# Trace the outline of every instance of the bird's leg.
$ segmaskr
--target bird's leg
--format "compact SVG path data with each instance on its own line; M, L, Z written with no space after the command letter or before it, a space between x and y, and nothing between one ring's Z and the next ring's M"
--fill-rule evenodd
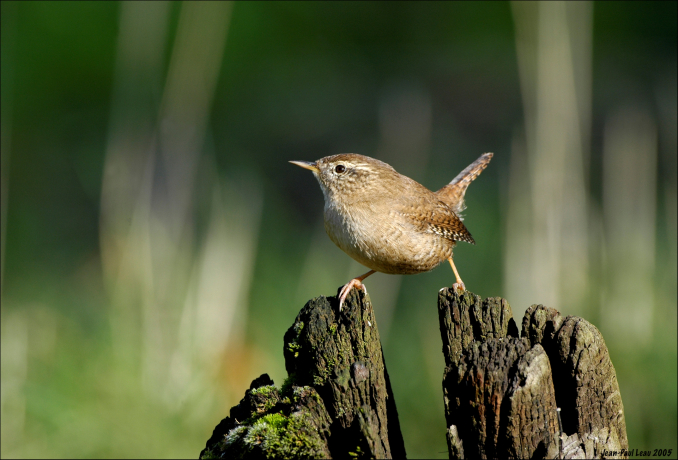
M451 256L448 260L452 268L457 282L453 284L453 291L458 291L464 292L465 290L465 286L461 279Z
M364 290L366 293L366 289L362 283L363 280L375 272L375 270L370 270L370 271L360 276L353 279L348 283L341 288L340 295L339 310L341 311L344 302L347 296L353 287Z

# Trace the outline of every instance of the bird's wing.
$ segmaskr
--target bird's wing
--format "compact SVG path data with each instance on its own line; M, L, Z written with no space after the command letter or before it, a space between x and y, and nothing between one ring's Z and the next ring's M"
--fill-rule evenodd
M464 198L465 192L470 184L488 165L494 153L485 153L461 172L447 185L435 192L439 199L449 206L458 216L465 208Z
M437 234L447 239L454 241L462 241L475 244L474 239L466 228L461 220L450 207L444 203L439 201L433 204L433 206L430 201L426 204L413 202L405 206L399 210L399 214L407 218L407 221L414 226L417 231Z

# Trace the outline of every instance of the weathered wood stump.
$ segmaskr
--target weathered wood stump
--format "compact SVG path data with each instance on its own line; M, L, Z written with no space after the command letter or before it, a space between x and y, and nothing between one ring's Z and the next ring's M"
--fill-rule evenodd
M336 297L319 297L308 302L284 336L284 354L288 378L279 390L266 373L254 381L239 404L231 409L230 414L217 425L200 458L405 458L405 449L393 396L383 356L374 313L368 295L353 289L340 313Z
M469 292L459 295L446 288L439 292L438 307L445 365L443 384L449 458L613 458L628 448L622 402L614 369L600 331L580 317L561 317L558 311L537 304L529 308L523 318L521 338L507 301L500 298L483 299ZM353 289L340 313L336 297L321 297L308 301L284 336L284 354L288 378L279 390L266 374L254 380L242 399L218 425L200 456L204 458L405 458L405 449L372 306L366 294Z
M507 301L500 298L481 299L468 291L460 295L446 288L440 291L438 303L443 350L446 363L443 384L448 443L450 458L611 458L628 448L622 402L615 372L601 334L595 327L583 319L570 316L562 319L558 311L536 304L528 309L523 320L521 339ZM559 425L557 408L561 408L563 436Z

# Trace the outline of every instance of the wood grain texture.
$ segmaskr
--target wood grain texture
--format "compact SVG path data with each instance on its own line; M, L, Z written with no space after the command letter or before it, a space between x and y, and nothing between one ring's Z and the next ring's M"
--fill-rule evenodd
M406 454L393 395L383 356L374 313L368 296L362 291L353 290L346 299L343 310L339 313L337 297L322 297L310 300L302 309L284 336L284 356L289 377L279 390L266 374L255 380L239 405L232 408L229 416L220 422L201 454L200 458L405 458Z
M615 373L602 337L595 327L581 318L571 317L563 319L556 310L534 305L526 313L520 339L508 302L500 298L482 299L469 292L458 294L446 288L439 293L439 318L446 366L443 384L449 454L451 458L559 458L606 458L605 451L618 451L628 448L622 405ZM562 440L557 417L557 407L561 407L564 435Z

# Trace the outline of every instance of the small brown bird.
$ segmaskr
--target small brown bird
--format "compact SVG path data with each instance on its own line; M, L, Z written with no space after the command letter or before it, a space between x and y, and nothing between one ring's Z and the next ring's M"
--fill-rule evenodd
M493 155L486 152L460 173L447 185L434 193L417 182L396 172L391 166L381 161L359 154L342 154L325 157L313 162L289 161L299 166L311 170L319 183L325 199L324 212L325 229L331 240L348 255L372 270L348 282L340 291L340 310L348 294L353 287L364 289L362 281L376 271L391 274L415 274L431 270L447 259L450 263L457 281L452 287L463 291L465 287L453 262L452 255L456 240L476 244L462 221L461 213L465 208L464 197L467 187L487 166Z

